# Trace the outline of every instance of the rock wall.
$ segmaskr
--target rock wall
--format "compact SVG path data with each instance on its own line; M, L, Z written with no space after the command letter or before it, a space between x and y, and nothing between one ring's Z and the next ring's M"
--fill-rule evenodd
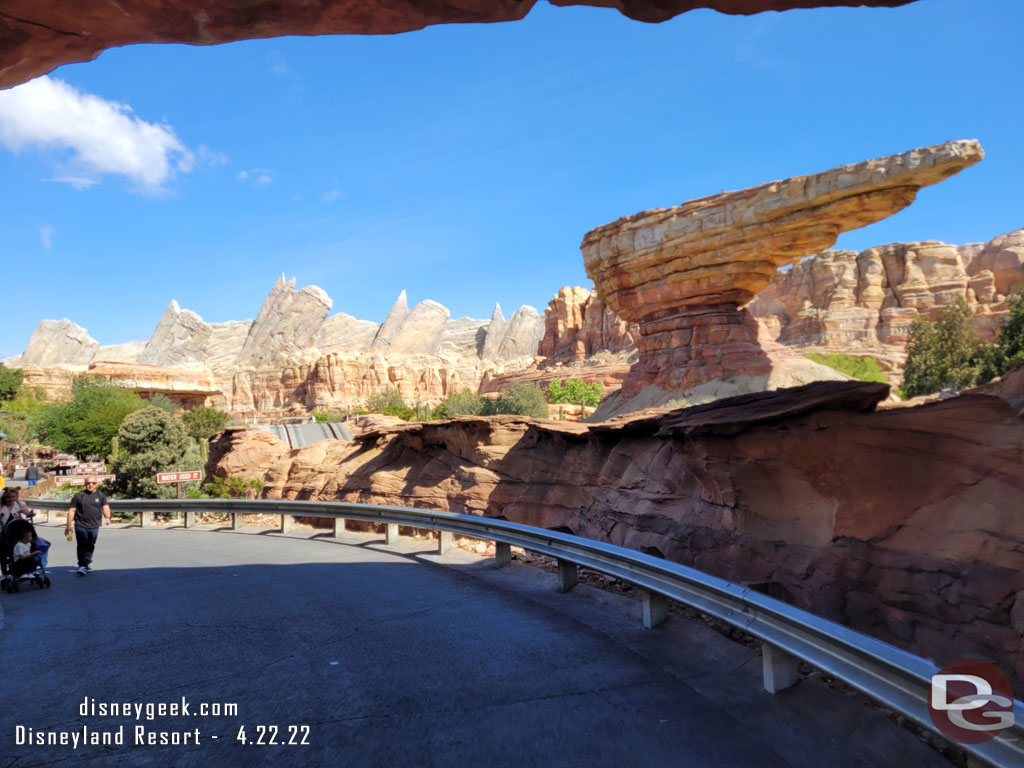
M255 5L251 3L143 0L121 0L115 3L84 4L78 0L6 0L0 19L0 88L9 87L45 73L65 63L92 60L106 48L138 43L180 43L208 45L246 39L293 35L352 34L397 34L435 24L511 21L525 17L535 0L473 0L455 5L404 2L385 5L359 0L341 4L328 0L283 0ZM667 0L634 0L563 2L558 4L591 4L603 7L611 5L629 17L648 22L661 22L691 9L712 7L725 13L742 14L822 6L900 6L915 0Z
M1021 683L1024 679L1024 522L1018 507L1024 491L1024 424L1018 414L1024 401L1024 378L1008 386L917 407L874 410L887 385L825 382L793 390L753 394L685 410L588 426L515 417L470 418L393 427L358 435L354 443L322 441L294 451L252 433L229 431L212 447L208 474L258 476L267 483L264 496L404 505L494 516L545 528L566 528L583 536L650 551L733 581L775 581L801 607L943 663L974 652L992 659Z
M1008 295L1024 286L1024 230L1016 230L985 243L956 246L934 241L889 244L861 251L827 251L776 273L768 287L752 300L748 308L778 342L797 349L823 349L877 358L899 381L909 326L920 313L934 319L943 307L962 297L975 312L975 323L983 340L992 340L998 335L1000 321L1008 314Z

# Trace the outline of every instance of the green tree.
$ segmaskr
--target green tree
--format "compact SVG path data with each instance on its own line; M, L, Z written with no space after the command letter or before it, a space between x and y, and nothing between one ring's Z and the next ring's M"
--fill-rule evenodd
M996 344L997 351L994 357L994 375L1001 375L1024 365L1024 294L1019 291L1009 297L1010 314L1003 321L1000 334Z
M944 307L935 323L919 315L911 325L907 347L907 357L900 395L905 398L934 393L950 385L960 388L976 385L984 378L987 360L990 353L979 341L973 322L973 312L961 296L956 301Z
M438 419L446 419L466 415L478 415L483 414L489 402L479 394L472 392L469 388L465 388L460 392L453 392L439 405L433 410L432 417Z
M171 484L156 484L155 475L160 472L200 469L198 455L189 456L189 440L183 425L178 418L157 407L147 407L125 417L117 432L118 454L112 468L117 478L112 484L113 491L121 496L147 498L166 498L175 494L176 488Z
M41 388L30 388L22 386L16 398L0 403L0 431L5 435L5 439L16 446L16 457L24 456L24 448L27 443L32 442L36 431L35 427L37 415L44 406L45 402Z
M600 382L585 382L580 380L570 379L571 380L551 381L548 388L548 403L564 403L596 407L602 398L603 386Z
M41 441L50 444L59 451L74 454L81 458L106 456L110 450L111 442L126 416L145 407L146 403L140 396L130 390L113 385L99 378L82 377L73 384L73 399L67 402L47 404L39 410L34 421L34 427Z
M23 381L24 373L21 369L10 369L0 362L0 403L14 399L17 395Z
M525 383L514 383L502 389L499 396L488 410L492 414L515 414L531 416L535 418L547 418L548 414L547 403L543 392L539 387Z
M207 440L224 429L230 419L230 414L226 412L213 407L199 406L183 413L181 417L183 423L188 434L198 441Z

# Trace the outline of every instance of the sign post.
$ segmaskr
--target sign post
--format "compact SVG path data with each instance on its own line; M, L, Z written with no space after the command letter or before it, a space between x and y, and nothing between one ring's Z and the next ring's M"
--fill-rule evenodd
M183 499L182 482L201 480L202 472L195 469L195 471L182 471L176 472L158 473L155 478L157 483L176 483L177 487L177 499ZM185 528L192 527L195 523L195 511L187 511L185 517Z

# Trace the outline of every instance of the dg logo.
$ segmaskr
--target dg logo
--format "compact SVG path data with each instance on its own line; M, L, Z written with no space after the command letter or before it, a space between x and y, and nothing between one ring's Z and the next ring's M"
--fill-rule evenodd
M1014 722L1013 706L1014 695L1008 679L995 665L976 659L961 659L944 666L939 674L932 676L929 710L932 719L938 729L950 740L964 744L980 744L993 738L1001 731L1012 726Z

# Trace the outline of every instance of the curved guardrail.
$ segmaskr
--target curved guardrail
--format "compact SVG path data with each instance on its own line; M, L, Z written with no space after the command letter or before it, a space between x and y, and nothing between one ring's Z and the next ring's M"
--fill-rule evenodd
M384 524L387 544L397 540L399 525L439 531L439 552L449 549L452 533L496 542L496 566L501 567L509 562L511 545L557 558L559 591L568 591L576 584L577 568L583 566L625 580L644 589L644 626L655 627L667 614L668 600L675 600L728 623L763 640L764 687L774 693L798 682L797 660L801 660L837 678L941 736L927 710L932 676L941 671L932 662L883 642L744 587L681 565L611 544L501 520L426 509L333 502L222 499L110 501L112 509L140 514L143 526L151 524L153 512L185 512L185 526L192 526L199 511L232 514L233 528L240 528L244 514L280 514L282 531L288 531L293 517L334 518L336 535L340 534L347 518ZM1024 764L1024 702L1014 700L1014 724L983 745L958 745L971 755L993 765L1018 768ZM69 502L28 499L31 508L58 511L67 509Z

